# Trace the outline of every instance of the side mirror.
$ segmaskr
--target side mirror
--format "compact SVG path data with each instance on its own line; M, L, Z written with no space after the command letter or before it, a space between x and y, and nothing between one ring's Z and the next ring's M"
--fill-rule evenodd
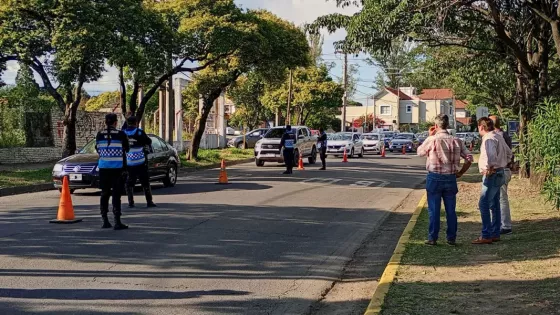
M262 139L264 138L264 135L260 135L259 138Z

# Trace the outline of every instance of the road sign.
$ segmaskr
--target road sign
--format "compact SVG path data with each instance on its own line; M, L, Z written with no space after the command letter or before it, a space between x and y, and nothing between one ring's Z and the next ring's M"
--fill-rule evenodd
M479 119L483 117L488 117L489 115L489 111L487 107L478 107L476 111L476 115L477 119Z

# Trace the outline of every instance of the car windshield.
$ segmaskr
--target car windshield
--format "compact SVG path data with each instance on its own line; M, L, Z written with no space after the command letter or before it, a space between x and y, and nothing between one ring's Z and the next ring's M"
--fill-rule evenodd
M396 136L395 139L404 139L411 140L413 139L413 135L411 134L400 134Z
M339 138L337 134L327 134L327 139L330 140L339 140Z
M466 136L466 134L457 134L457 137L461 138L465 138Z
M392 138L394 135L394 133L390 132L386 133L385 132L385 136L389 138Z
M366 140L379 140L379 135L375 134L376 135L369 135L367 134L362 137Z
M96 142L97 141L93 140L91 141L79 151L79 154L97 154L96 147L95 149Z
M341 140L348 141L352 140L352 134L344 133L340 133L342 134L337 134L338 138L338 139L335 140Z
M264 137L264 138L271 139L281 139L285 132L285 128L273 128L268 131Z

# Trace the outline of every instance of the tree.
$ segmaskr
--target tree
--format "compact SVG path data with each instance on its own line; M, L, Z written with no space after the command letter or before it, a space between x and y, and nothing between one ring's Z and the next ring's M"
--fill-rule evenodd
M75 0L42 1L28 0L5 0L0 7L0 57L0 65L11 60L17 60L21 64L32 68L40 77L45 90L53 97L64 116L63 156L72 155L76 149L76 114L82 98L84 83L99 79L104 68L104 61L117 33L118 25L126 25L128 21L122 16L123 12L143 5L137 0L101 0L97 1Z
M285 21L266 11L248 11L242 15L244 23L240 22L238 27L244 26L243 32L239 32L238 36L231 38L221 38L237 48L234 52L208 66L204 70L194 74L192 84L187 87L190 94L199 95L202 103L201 110L196 122L193 138L189 152L189 158L197 158L199 147L205 128L207 119L216 99L243 74L254 71L266 78L270 78L276 76L287 68L307 65L309 61L308 55L309 51L305 36L299 29L292 24Z
M412 71L413 71L412 64L415 56L413 52L413 43L399 38L392 42L388 50L375 50L371 52L371 58L367 59L369 64L379 67L381 70L377 75L374 87L378 90L380 90L387 86L389 87L396 88L410 84L406 79L406 75Z
M263 122L269 119L273 114L262 102L262 98L265 92L267 82L255 72L251 72L246 75L239 78L227 91L228 96L236 106L236 111L231 119L232 123L237 123L237 126L243 128L248 127L250 131L255 128Z
M363 115L358 119L360 123L360 126L364 127L368 127L363 130L367 130L364 132L368 132L374 129L374 128L378 128L384 125L385 125L385 121L381 118L372 114L368 114L366 119L366 115Z

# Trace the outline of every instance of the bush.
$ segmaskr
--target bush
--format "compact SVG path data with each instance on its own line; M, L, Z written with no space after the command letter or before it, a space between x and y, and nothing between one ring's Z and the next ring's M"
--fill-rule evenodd
M531 172L531 176L542 177L542 191L547 196L548 200L554 204L557 209L560 209L560 176L559 172L560 166L560 101L557 99L547 99L538 107L536 117L528 124L528 138L527 136L528 151L526 159L530 162Z

